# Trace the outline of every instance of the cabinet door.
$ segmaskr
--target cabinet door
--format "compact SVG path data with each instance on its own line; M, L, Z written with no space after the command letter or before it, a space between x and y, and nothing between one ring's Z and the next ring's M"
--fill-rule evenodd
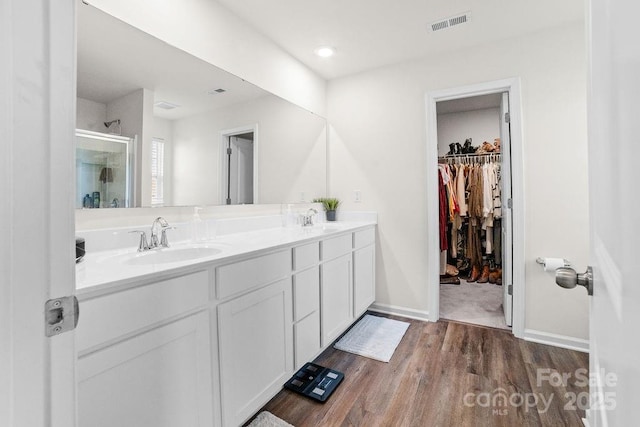
M351 272L352 267L351 254L348 254L325 263L321 267L321 314L322 336L322 346L325 347L341 334L350 324L353 319L352 307Z
M375 300L375 246L371 245L355 251L353 255L354 259L354 314L356 318L363 313Z
M294 302L294 321L299 321L313 312L318 310L320 304L319 300L320 296L319 287L319 269L317 266L296 274L293 276Z
M295 369L299 369L307 362L311 361L321 348L320 337L320 316L318 311L316 311L294 325L295 337Z
M219 347L223 426L240 425L254 413L279 390L293 372L293 348L291 279L286 279L275 283L225 303L218 305Z
M210 341L209 316L207 311L203 311L78 358L78 400L79 426L103 427L140 427L209 426L214 425Z

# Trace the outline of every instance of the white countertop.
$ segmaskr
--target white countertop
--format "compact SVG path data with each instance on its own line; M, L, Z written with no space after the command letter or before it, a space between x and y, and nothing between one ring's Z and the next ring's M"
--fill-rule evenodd
M220 249L220 252L209 256L183 261L129 265L122 260L143 256L147 253L138 253L136 247L124 249L88 253L76 266L76 294L80 300L85 299L151 279L160 280L178 273L194 271L214 265L219 265L277 250L303 243L321 240L375 225L375 221L341 222L324 223L311 227L283 227L225 235L214 239L195 243L184 241L170 242L171 249L155 249L160 251L192 247L211 247Z

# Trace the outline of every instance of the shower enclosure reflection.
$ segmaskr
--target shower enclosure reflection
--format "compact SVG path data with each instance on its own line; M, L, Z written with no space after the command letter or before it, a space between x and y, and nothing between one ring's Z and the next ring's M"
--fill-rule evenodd
M77 129L76 134L76 174L77 178L76 195L76 208L130 207L133 196L133 182L134 178L132 170L135 139L131 138Z

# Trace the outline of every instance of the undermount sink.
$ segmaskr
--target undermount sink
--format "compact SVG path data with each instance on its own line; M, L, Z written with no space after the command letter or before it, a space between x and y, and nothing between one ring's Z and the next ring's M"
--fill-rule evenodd
M342 226L338 225L323 224L317 226L319 230L323 233L330 233L342 230L343 228Z
M147 265L187 261L214 256L222 252L222 248L207 246L191 247L165 248L127 254L118 255L104 260L104 261L119 262L128 265Z

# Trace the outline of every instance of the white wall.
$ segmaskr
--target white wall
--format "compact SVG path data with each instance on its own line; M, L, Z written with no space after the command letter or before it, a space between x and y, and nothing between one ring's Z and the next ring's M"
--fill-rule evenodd
M275 44L241 20L217 2L206 0L159 1L149 0L92 0L90 4L168 43L194 55L244 79L260 87L322 116L326 116L326 82Z
M476 147L487 141L493 144L495 139L500 137L500 108L489 108L485 109L453 113L437 114L438 143L438 156L444 156L450 149L449 144L457 142L464 146L465 139L472 138L472 145Z
M150 191L150 145L153 126L153 92L146 89L140 89L136 91L110 102L107 106L107 121L121 119L121 135L131 137L137 137L136 160L136 171L141 171L136 175L135 188L135 199L134 206L151 206Z
M305 192L306 200L326 195L326 151L325 120L275 96L265 96L246 104L205 113L175 121L173 131L173 202L177 205L204 205L220 203L220 189L219 176L221 131L258 123L258 203L276 203L299 202L301 192Z
M106 111L108 107L104 104L78 97L76 107L76 128L81 129L98 132L106 132L106 129L104 125L107 115Z
M563 290L534 262L537 256L559 256L571 259L579 270L584 270L588 260L588 204L586 114L586 52L584 26L575 25L410 62L390 66L330 81L328 88L328 115L331 126L330 141L330 194L345 200L344 209L378 210L377 302L426 313L428 305L426 272L427 233L438 231L426 229L426 171L436 165L425 165L426 141L425 92L518 76L522 84L522 104L524 136L525 218L526 328L578 338L586 338L588 334L588 307L586 293ZM353 204L353 190L361 190L363 203Z

